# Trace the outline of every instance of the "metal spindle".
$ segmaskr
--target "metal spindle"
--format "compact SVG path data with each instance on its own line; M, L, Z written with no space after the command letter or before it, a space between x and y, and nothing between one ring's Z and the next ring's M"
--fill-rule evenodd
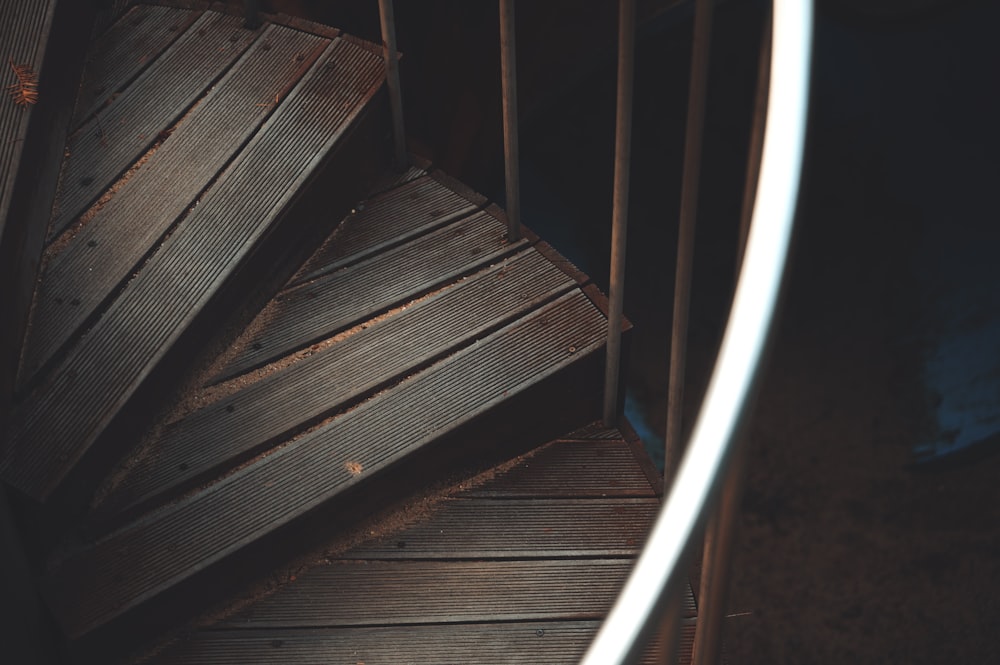
M680 593L675 593L668 600L661 619L660 628L662 639L661 649L654 656L656 665L677 665L680 653L682 613L682 597Z
M609 300L609 323L606 350L605 392L603 410L604 425L611 427L617 424L618 416L620 363L621 359L621 333L623 314L625 263L630 167L634 61L635 7L634 0L620 0L619 20L615 160Z
M259 28L262 22L260 14L261 6L260 0L244 0L244 7L245 27L252 30Z
M505 167L506 209L508 227L507 238L508 242L518 241L521 237L520 222L518 119L515 37L515 19L514 0L500 0L499 6L500 20L502 104Z
M722 480L722 487L718 505L710 515L705 532L699 600L703 611L699 613L691 662L695 665L713 665L719 662L722 639L722 627L727 601L732 560L736 537L736 528L745 479L745 466L748 456L747 443L738 431L735 436L733 458ZM741 264L753 212L762 155L764 127L767 109L767 94L769 83L771 32L771 18L766 16L760 52L752 129L748 158L747 173L740 222L740 235L737 254L738 270Z
M684 156L671 340L665 447L664 477L669 481L675 475L683 450L681 436L688 325L697 206L701 161L705 101L708 75L713 0L696 0L693 51L686 126L685 152Z
M754 103L750 143L748 151L747 172L743 194L737 251L736 270L737 277L741 267L751 222L753 205L757 190L763 146L770 77L771 33L772 28L770 17L765 17L758 63L758 75Z
M392 120L394 144L394 165L399 171L403 171L408 165L404 127L401 87L399 73L399 60L397 48L395 29L394 12L392 0L379 0L379 8L385 70Z

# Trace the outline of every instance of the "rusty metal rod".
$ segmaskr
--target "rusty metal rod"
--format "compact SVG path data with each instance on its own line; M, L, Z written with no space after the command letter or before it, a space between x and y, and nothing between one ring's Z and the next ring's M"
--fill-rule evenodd
M499 6L500 20L502 104L505 169L506 201L506 209L508 228L507 237L509 243L519 240L521 235L520 226L519 148L518 143L518 114L515 39L515 17L514 0L500 0Z
M603 422L608 428L617 424L619 413L619 385L621 354L621 331L623 319L623 309L631 143L634 60L635 0L621 0L619 16L617 94L612 235L610 267L609 320L606 350L605 387L603 410Z
M732 560L736 537L736 529L745 479L745 468L748 457L748 444L741 432L736 431L732 461L723 476L719 502L710 514L705 532L699 598L702 609L697 622L692 657L693 665L713 665L719 662L721 652L723 620L726 609ZM758 75L745 187L740 220L740 233L737 256L737 275L741 266L752 217L763 150L764 127L767 110L771 49L771 19L765 17L758 67Z
M702 147L705 102L708 77L713 0L696 0L692 63L689 90L683 170L672 324L666 425L664 478L669 482L675 474L684 449L681 437L689 310Z
M680 654L682 614L682 593L675 593L668 599L661 618L660 629L662 637L661 648L654 656L656 665L677 665Z
M245 28L253 30L259 27L262 22L260 14L261 8L261 4L260 0L244 0L244 8Z
M754 103L751 133L747 164L747 173L742 201L736 264L736 273L738 276L744 254L751 221L753 204L757 190L763 146L770 74L771 34L771 22L769 16L765 18L758 63L758 75Z
M388 90L393 130L394 148L394 165L397 170L402 171L408 166L402 104L402 97L399 73L399 59L397 47L395 29L394 12L392 0L379 0L379 8L386 81Z

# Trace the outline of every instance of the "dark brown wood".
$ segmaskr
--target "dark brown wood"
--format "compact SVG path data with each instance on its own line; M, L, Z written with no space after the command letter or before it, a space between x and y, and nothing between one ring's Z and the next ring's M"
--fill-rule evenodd
M630 558L477 561L337 561L313 569L301 577L301 584L291 584L221 624L228 628L294 628L431 623L455 623L603 619L633 565Z
M393 249L312 281L288 289L279 294L259 317L258 332L244 343L212 380L216 382L229 379L272 362L386 311L514 254L525 248L525 243L507 245L501 226L482 212L466 218Z
M26 339L18 378L22 386L89 322L93 320L156 249L166 235L181 228L191 207L215 185L219 175L266 121L329 44L327 40L282 27L270 26L262 33L260 43L247 51L183 120L171 130L170 136L136 173L118 185L113 197L68 241L49 253L36 292L29 332Z
M324 662L351 648L350 656L374 662L417 660L421 662L576 662L591 639L619 581L606 585L608 574L625 573L632 563L606 547L623 528L644 532L659 504L655 497L623 500L633 507L645 506L644 525L617 523L630 517L612 507L623 499L517 499L534 494L533 481L522 472L535 464L568 478L597 446L607 453L618 451L632 475L643 476L619 431L605 431L602 438L583 441L556 441L521 459L516 466L497 469L498 477L481 485L481 478L468 481L480 488L493 487L489 499L438 498L409 526L370 525L376 536L305 571L275 573L280 581L274 593L207 625L163 654L155 663L218 662L227 657L250 662L261 659L312 657ZM693 634L693 597L686 593L680 662L688 662ZM564 532L588 558L574 559L551 550L553 543L569 544L554 532ZM655 637L641 663L656 663L661 638ZM614 474L603 475L605 489L613 490ZM573 495L578 489L570 482L562 488ZM385 524L394 525L399 518L390 514ZM459 485L459 497L471 495Z
M436 662L459 663L466 665L494 665L501 662L510 665L572 665L579 662L598 629L599 621L544 621L474 624L453 624L327 629L271 630L223 630L203 631L176 645L151 661L151 665L187 665L195 661L207 665L222 665L236 662L251 665L271 665L276 661L292 663L368 663L372 665L405 662L432 663ZM689 664L690 644L693 637L694 619L686 619L682 629L687 649L682 648L681 665ZM639 661L643 665L654 665L660 662L654 642Z
M255 40L259 33L245 30L238 18L208 12L201 16L134 81L116 100L75 130L67 143L60 180L60 187L49 230L50 240L67 229L132 165L159 140Z
M134 7L94 40L88 50L73 113L72 128L77 129L82 121L89 119L95 111L107 104L157 59L165 49L175 42L200 15L197 11L146 5Z
M465 217L476 211L478 207L426 175L401 183L387 191L379 191L356 204L350 214L344 218L319 249L315 251L286 288L319 278L337 270L359 262Z
M12 173L9 201L1 191L0 212L0 311L4 312L4 324L0 328L0 431L6 431L8 414L13 397L16 373L49 216L56 191L61 161L87 40L95 16L91 4L62 1L53 16L47 36L26 33L21 36L34 46L43 48L49 39L62 47L45 51L44 57L33 64L43 76L44 94L40 93L38 103L29 110L15 108L25 122L22 135L5 137L14 141L3 148L21 150L17 165L11 164ZM8 3L10 10L21 11L18 3Z
M335 499L343 502L355 485L374 486L374 480L409 456L439 448L446 434L458 435L479 416L501 413L496 407L515 403L511 399L558 377L560 385L570 377L563 369L575 369L597 354L603 339L604 319L578 291L568 295L497 332L305 436L219 482L128 527L65 561L48 579L48 599L65 632L76 638L108 625L167 589L185 589L182 595L190 595L208 570L223 576L231 558L252 543L265 543ZM477 380L459 391L453 388L472 375ZM531 420L516 424L518 430L537 429Z
M296 91L311 103L283 105L230 169L190 216L189 232L174 233L109 308L108 312L56 372L54 382L25 402L14 425L0 465L4 479L36 498L48 497L73 470L155 368L200 315L210 319L220 286L255 260L254 244L268 242L295 207L335 156L337 138L345 135L380 89L378 60L335 41L328 57L363 58L369 67L325 69L325 61L316 64L314 77ZM199 266L198 279L179 284L174 275L176 256L188 256L182 264ZM260 152L272 155L276 145L283 144L281 164L252 157ZM41 429L68 427L72 435L35 438ZM310 90L318 86L333 86L331 93L342 98L339 104ZM321 116L329 126L313 124L317 107L334 109ZM287 132L308 118L307 130ZM195 218L215 219L215 224L196 224ZM40 448L40 441L61 448L55 451ZM300 229L308 223L300 218L290 228ZM259 200L264 191L269 198L266 207ZM123 353L124 343L135 349L130 353ZM174 317L168 326L162 321L165 316ZM246 213L233 214L239 205ZM102 406L86 405L94 399ZM49 414L40 419L30 413ZM355 81L350 86L340 79Z
M155 499L187 489L281 441L358 402L366 396L424 368L572 288L572 283L531 249L505 266L494 266L394 316L374 324L341 341L259 381L240 387L235 392L166 426L146 447L149 452L140 459L101 506L101 510L132 511Z
M591 497L656 497L655 493L628 446L619 436L615 439L583 441L559 440L535 452L512 468L490 480L460 493L461 497L538 499L558 497L586 498Z

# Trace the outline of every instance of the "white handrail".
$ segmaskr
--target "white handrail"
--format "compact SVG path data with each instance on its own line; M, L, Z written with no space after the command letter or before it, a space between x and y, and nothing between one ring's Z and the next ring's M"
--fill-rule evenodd
M643 551L609 615L582 661L582 665L623 665L637 660L670 595L680 593L684 575L683 558L692 538L717 493L718 485L757 379L760 362L771 329L790 240L798 197L806 130L813 24L811 0L774 0L772 48L768 108L759 182L746 252L719 356L701 409L676 478Z

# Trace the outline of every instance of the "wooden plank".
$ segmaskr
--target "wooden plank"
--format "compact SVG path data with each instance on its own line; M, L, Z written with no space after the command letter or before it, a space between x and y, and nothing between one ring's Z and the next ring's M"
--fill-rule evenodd
M506 267L497 266L367 328L279 372L270 375L167 426L161 435L147 446L148 451L101 507L102 511L126 510L150 501L161 494L183 488L245 458L341 409L376 389L397 380L450 351L463 346L569 290L573 284L531 249L523 255L514 257Z
M9 60L19 66L25 66L37 76L40 72L56 5L55 0L12 0L0 4L0 44L4 45L4 60ZM3 231L8 214L32 110L32 104L16 105L7 94L6 88L17 84L18 80L8 62L3 62L0 83L5 88L0 106L0 238Z
M572 557L624 557L638 555L661 504L656 498L574 499L534 499L454 499L445 501L421 523L351 549L340 557L347 559L490 559Z
M223 77L138 172L132 175L79 233L50 258L37 289L30 330L26 338L19 377L22 386L92 317L101 309L169 231L253 135L328 44L327 40L272 25Z
M356 263L390 247L399 245L420 235L469 215L478 207L426 176L402 185L390 191L359 203L354 214L347 217L318 251L308 260L298 276L289 283L294 285L326 275L352 263Z
M270 665L277 662L289 665L324 665L331 663L386 665L437 663L460 663L464 665L572 665L578 663L601 625L597 620L577 621L542 621L505 623L405 625L385 627L305 629L293 630L221 630L203 631L181 642L150 661L150 665L177 665L195 663L206 665ZM689 664L694 632L694 619L685 619L682 629L681 665ZM640 663L650 665L661 662L658 657L659 642L654 642L644 653Z
M382 71L379 58L338 39L332 45L191 213L186 224L168 239L58 368L51 382L35 393L13 413L8 443L0 458L0 477L33 498L44 499L56 488L88 450L147 375L271 227L349 127L381 85Z
M505 400L520 394L556 372L599 351L605 338L606 320L579 291L575 291L371 399L356 408L210 486L125 527L70 557L45 580L49 605L67 634L75 638L114 619L137 605L218 564L237 551L300 518L377 475Z
M654 497L655 493L626 444L619 439L610 441L556 442L539 451L508 471L477 487L465 491L460 496L475 497L520 498L570 497Z
M252 606L217 624L221 627L251 629L276 628L303 628L445 623L603 619L632 569L633 559L558 559L552 560L482 561L336 561L313 569ZM694 605L686 604L683 616L694 616Z
M77 130L81 122L87 119L138 76L198 18L200 12L159 6L141 5L132 8L111 27L97 38L88 49L79 91L71 121L71 130Z
M283 291L261 313L251 327L261 331L242 344L238 352L211 381L216 382L228 379L294 352L421 294L428 292L480 267L499 261L527 245L523 242L507 244L503 227L494 219L484 213L478 213L398 247L308 283Z
M260 33L244 29L239 18L207 11L112 103L80 127L69 140L61 178L61 188L50 225L49 238L53 237L67 228L131 165L136 162L209 87L235 61Z

